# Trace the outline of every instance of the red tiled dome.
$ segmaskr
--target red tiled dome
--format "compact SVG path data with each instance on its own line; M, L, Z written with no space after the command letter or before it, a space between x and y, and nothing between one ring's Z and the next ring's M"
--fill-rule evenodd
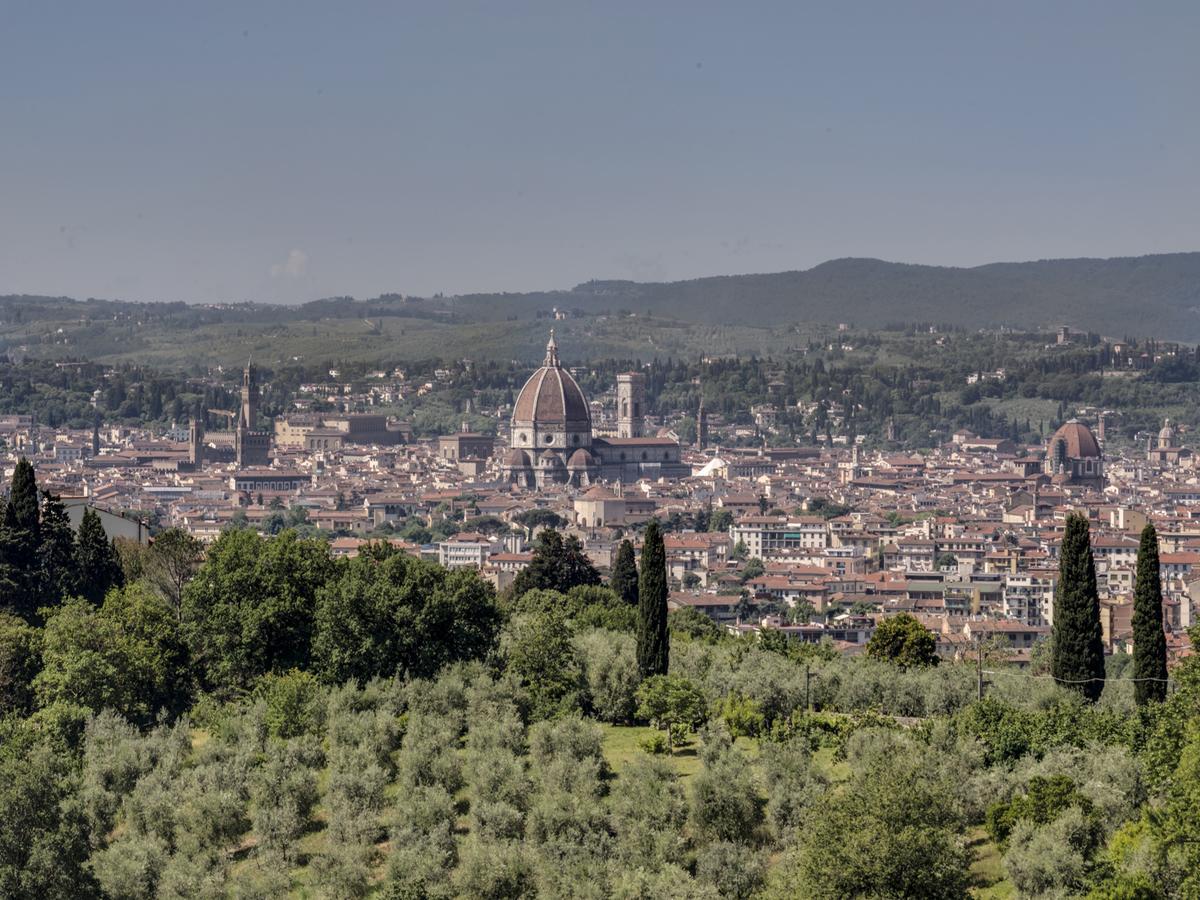
M1065 456L1069 459L1100 458L1101 454L1099 445L1091 430L1085 425L1075 420L1071 420L1060 427L1051 438L1048 445L1048 452L1052 458L1059 441L1063 441L1065 445Z
M583 430L590 430L590 411L584 394L570 373L562 368L557 355L557 348L552 335L547 348L547 355L543 366L531 375L519 394L515 404L512 419L514 426L525 425L574 427Z

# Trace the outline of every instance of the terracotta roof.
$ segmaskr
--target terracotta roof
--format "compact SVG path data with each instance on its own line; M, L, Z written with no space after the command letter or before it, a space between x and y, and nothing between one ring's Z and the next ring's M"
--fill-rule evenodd
M1052 457L1057 443L1060 439L1065 442L1066 455L1068 459L1096 458L1101 456L1100 448L1091 430L1085 425L1076 421L1069 421L1060 427L1051 438L1048 444L1048 452Z

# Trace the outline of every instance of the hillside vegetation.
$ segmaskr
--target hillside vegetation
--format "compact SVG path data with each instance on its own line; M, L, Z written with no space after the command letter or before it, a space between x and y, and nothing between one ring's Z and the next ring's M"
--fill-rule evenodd
M879 327L892 323L920 321L977 327L1000 326L1033 327L1066 324L1111 335L1135 334L1189 341L1200 340L1200 252L1125 258L1056 260L993 264L971 268L939 267L850 258L827 262L805 271L727 276L666 283L591 281L561 295L477 295L459 299L459 310L468 305L477 315L508 316L530 305L553 303L585 310L624 309L703 323L774 325L793 322L852 322L860 327Z

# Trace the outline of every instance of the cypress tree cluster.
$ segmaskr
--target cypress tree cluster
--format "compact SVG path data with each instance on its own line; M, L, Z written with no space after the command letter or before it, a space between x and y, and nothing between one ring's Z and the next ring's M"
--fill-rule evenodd
M1060 554L1058 583L1056 587L1052 636L1053 646L1052 675L1059 683L1078 691L1091 702L1098 700L1103 690L1105 677L1103 642L1095 568L1091 549L1088 522L1084 515L1068 514Z
M612 569L608 586L626 603L635 607L638 603L639 592L638 583L639 576L636 563L634 547L629 540L625 539L619 545Z
M643 678L667 674L669 658L669 641L667 621L667 602L668 592L665 548L659 523L652 519L646 528L641 556L638 589L637 656L640 674Z
M41 608L57 605L70 596L80 593L95 604L100 603L109 589L123 583L123 574L115 546L108 539L98 515L90 510L86 511L77 537L72 531L65 507L57 497L45 492L40 500L33 467L26 458L21 458L14 471L9 496L0 519L0 604L27 621L38 622Z
M3 522L0 528L0 548L9 603L15 612L27 619L33 619L40 604L38 552L41 543L38 494L33 467L23 456L16 465L11 483L9 499L4 507Z
M1136 702L1141 705L1165 699L1167 686L1166 642L1163 627L1159 551L1156 528L1149 522L1142 531L1136 564L1132 624L1134 645L1133 652L1133 672Z

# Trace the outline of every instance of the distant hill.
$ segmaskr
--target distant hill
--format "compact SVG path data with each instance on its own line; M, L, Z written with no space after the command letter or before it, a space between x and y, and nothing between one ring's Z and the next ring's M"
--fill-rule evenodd
M1105 259L1075 259L993 264L969 268L916 265L861 258L836 259L803 271L713 277L662 283L596 279L566 290L424 298L387 294L371 299L332 297L292 307L244 302L206 306L20 295L0 296L0 324L18 330L8 337L23 341L20 326L74 319L91 321L128 319L181 329L258 322L279 323L358 318L368 325L389 317L464 324L525 320L557 307L592 314L628 311L702 325L778 326L793 323L849 323L861 329L922 323L983 327L1051 328L1061 324L1114 337L1153 337L1200 344L1200 252Z
M1050 260L959 268L904 264L857 258L833 260L804 271L715 277L676 282L590 281L568 291L527 294L478 294L455 298L456 312L476 318L504 318L555 305L591 312L626 310L703 323L775 325L793 322L850 322L859 327L876 327L891 323L930 322L977 327L1007 325L1022 327L1066 325L1116 336L1128 334L1200 342L1200 252L1122 258Z

